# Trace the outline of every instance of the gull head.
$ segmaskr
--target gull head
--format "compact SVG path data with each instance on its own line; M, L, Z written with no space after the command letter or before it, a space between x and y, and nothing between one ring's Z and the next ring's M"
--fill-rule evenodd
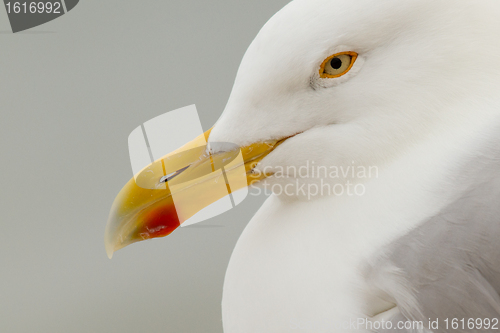
M299 167L339 166L381 167L402 155L408 147L438 133L479 121L484 121L497 110L500 81L500 42L500 3L494 1L416 0L347 1L329 0L295 0L279 12L264 26L248 49L239 68L234 86L225 110L209 136L211 141L231 142L241 146L264 140L289 138L257 164L256 171L276 175L266 180L272 182L312 181L297 176Z

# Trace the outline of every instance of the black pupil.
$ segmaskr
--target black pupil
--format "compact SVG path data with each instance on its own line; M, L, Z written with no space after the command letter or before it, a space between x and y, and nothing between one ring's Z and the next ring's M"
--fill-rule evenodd
M336 57L334 59L333 57L330 63L332 68L335 69L339 69L342 65L342 60Z

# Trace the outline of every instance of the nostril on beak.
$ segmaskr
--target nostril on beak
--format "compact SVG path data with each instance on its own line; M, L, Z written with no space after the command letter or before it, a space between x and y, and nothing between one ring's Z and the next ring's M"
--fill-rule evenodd
M189 165L185 167L176 171L165 176L161 177L159 182L160 184L163 183L167 182L174 178L181 173L191 166Z

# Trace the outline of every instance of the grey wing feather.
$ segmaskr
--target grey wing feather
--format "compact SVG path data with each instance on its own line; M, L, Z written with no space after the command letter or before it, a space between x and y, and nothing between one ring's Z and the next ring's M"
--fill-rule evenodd
M390 319L394 324L401 320L421 320L429 328L429 320L440 323L438 328L433 327L432 332L499 332L500 324L492 326L500 317L500 167L498 169L481 176L482 180L460 198L448 206L438 214L389 246L387 252L369 270L370 280L381 281L380 288L399 309L399 313ZM464 319L465 327L459 321L457 329L452 329L451 322L454 318L458 320ZM490 327L485 329L485 317L490 320ZM469 317L473 320L480 319L472 325L468 326ZM413 332L416 330L403 330L399 332ZM404 280L398 279L396 275L402 275ZM400 272L391 275L387 271ZM448 329L445 325L448 318ZM482 319L483 325L479 328ZM377 278L372 277L378 274Z

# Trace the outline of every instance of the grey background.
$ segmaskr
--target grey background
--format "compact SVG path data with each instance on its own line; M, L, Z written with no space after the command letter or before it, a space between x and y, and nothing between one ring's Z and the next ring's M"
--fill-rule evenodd
M247 47L260 28L288 0L230 1L198 1L189 0L151 1L85 0L66 15L33 29L15 34L11 33L5 10L0 9L0 147L1 151L0 196L0 332L222 332L220 303L224 274L232 250L239 234L265 198L250 197L237 208L204 223L179 230L165 239L140 243L119 251L111 261L106 256L103 243L104 228L111 203L119 190L132 175L128 157L127 136L136 126L164 112L196 103L205 130L213 125L225 106L240 61Z

